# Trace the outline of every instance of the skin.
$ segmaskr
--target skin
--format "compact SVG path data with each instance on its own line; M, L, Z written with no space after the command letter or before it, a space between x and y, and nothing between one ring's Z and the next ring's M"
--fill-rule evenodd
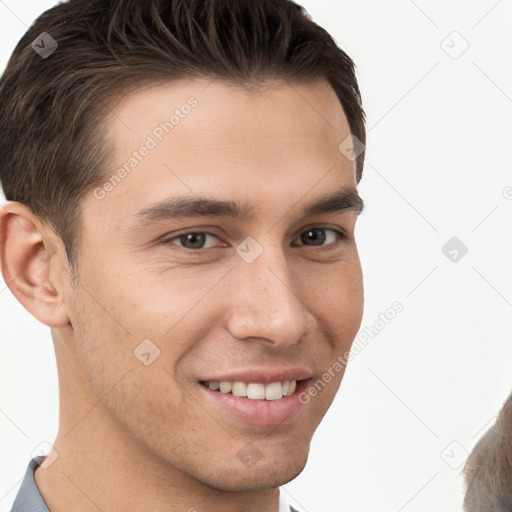
M313 433L332 402L344 374L341 370L294 418L277 425L252 426L227 415L201 398L197 381L212 372L225 373L237 369L288 366L309 368L315 382L350 346L360 326L363 309L362 273L354 235L357 214L353 209L301 218L300 207L341 187L356 189L355 165L337 149L351 131L334 90L324 81L299 85L273 83L256 93L214 81L189 80L140 89L122 98L105 122L117 157L111 172L119 168L168 114L194 96L199 104L119 183L100 201L91 193L84 199L78 258L79 281L73 286L62 242L49 227L20 203L7 202L0 214L2 273L12 292L31 314L52 328L60 385L60 417L58 434L53 446L59 457L46 468L36 468L36 483L52 512L105 510L116 511L278 511L278 487L296 477L304 469ZM256 213L251 220L209 217L164 220L140 227L134 220L134 213L159 200L187 193L248 202ZM201 254L169 238L185 231L213 233ZM236 247L250 235L263 247L263 253L249 265L235 252ZM148 337L160 350L160 356L146 367L134 355L134 349ZM299 235L318 225L327 229L324 246L306 245ZM248 445L262 456L248 468L236 454ZM337 241L329 229L343 229L348 239Z

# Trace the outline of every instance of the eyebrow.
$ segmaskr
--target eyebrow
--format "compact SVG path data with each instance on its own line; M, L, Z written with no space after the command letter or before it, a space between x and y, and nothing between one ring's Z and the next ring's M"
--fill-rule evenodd
M254 210L248 203L229 200L228 201L205 197L189 196L179 196L158 202L137 212L134 216L135 224L144 225L159 221L201 216L222 217L230 217L237 220L254 220ZM326 195L302 207L299 214L303 217L307 217L321 214L348 211L355 211L358 215L364 210L364 203L356 189L347 187Z

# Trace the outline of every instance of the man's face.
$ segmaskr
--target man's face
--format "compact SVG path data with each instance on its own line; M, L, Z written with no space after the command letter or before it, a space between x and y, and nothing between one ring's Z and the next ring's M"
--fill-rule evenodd
M140 90L127 96L116 106L107 124L117 154L113 174L137 151L139 155L110 184L95 190L84 201L78 260L80 286L67 288L68 313L77 350L76 386L86 386L99 401L95 414L83 419L76 429L106 430L105 449L132 449L213 487L228 490L254 490L281 485L298 475L305 465L312 435L332 402L344 371L334 371L329 383L306 404L299 403L298 393L310 387L349 349L361 323L363 304L362 276L354 235L357 211L344 208L304 215L304 208L341 190L356 192L355 164L337 148L351 132L337 97L327 82L304 85L274 85L253 94L218 82L186 81ZM213 214L176 216L166 203L185 196L190 200L207 199L242 204L240 217ZM251 397L266 389L271 400L253 399L208 389L209 381L249 382ZM294 394L280 398L283 384L264 384L298 380ZM161 128L177 108L172 129ZM237 394L245 386L236 384Z

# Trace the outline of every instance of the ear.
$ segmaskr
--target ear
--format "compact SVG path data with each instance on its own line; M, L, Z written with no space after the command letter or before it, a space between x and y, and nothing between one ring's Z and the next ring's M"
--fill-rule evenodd
M60 239L26 206L18 202L10 201L0 207L0 263L2 274L6 284L17 299L33 316L43 323L52 327L68 325L69 319L65 310L65 303L61 284L65 282L61 277L65 275L66 270L69 277L69 271L59 258Z

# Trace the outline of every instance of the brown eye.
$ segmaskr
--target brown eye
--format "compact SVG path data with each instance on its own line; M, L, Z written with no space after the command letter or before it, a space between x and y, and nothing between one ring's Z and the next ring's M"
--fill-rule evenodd
M300 238L302 244L298 245L318 246L329 245L336 243L338 241L346 238L345 233L338 230L330 229L332 228L314 227L316 228L311 228L301 233Z

